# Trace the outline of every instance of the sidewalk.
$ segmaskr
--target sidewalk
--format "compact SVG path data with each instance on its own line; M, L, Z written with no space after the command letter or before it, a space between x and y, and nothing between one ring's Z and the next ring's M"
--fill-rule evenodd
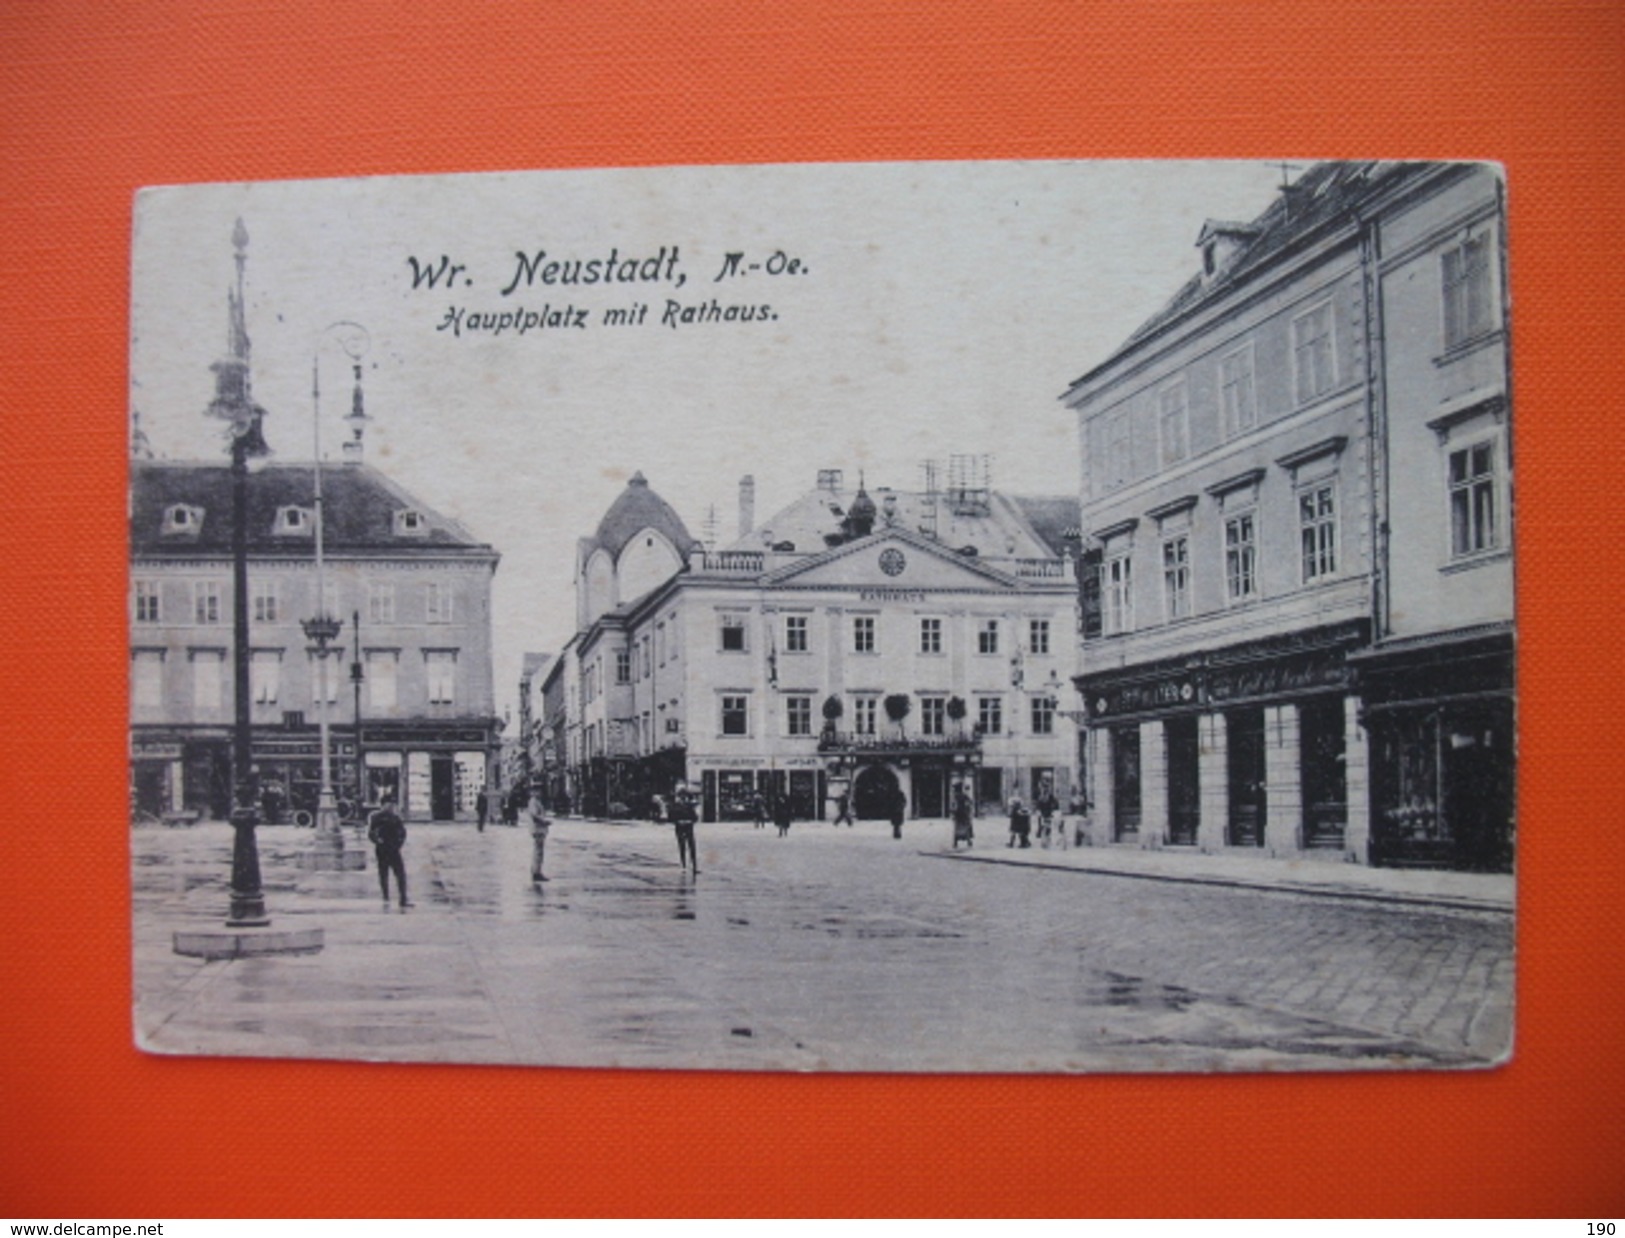
M1135 879L1267 890L1407 905L1510 913L1514 907L1515 879L1512 875L1369 867L1335 858L1282 859L1235 850L1212 854L1185 847L1144 849L1132 844L1044 849L1035 842L1029 849L1007 848L1008 827L1002 818L987 817L976 820L977 847L952 849L952 822L945 819L912 819L903 826L903 841L924 856L968 862L1015 865L1059 871L1076 871ZM833 826L831 822L799 821L792 826L792 837L823 841L880 838L890 841L891 827L885 822L861 821L853 828ZM567 817L610 827L643 823L606 821Z

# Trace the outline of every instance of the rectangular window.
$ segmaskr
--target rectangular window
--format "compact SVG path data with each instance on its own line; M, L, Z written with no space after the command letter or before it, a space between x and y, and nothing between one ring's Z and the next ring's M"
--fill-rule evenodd
M1054 726L1056 703L1054 697L1040 696L1031 699L1031 714L1032 734L1037 735L1050 735L1054 733Z
M1188 413L1185 384L1181 381L1163 390L1159 395L1159 427L1163 464L1167 465L1183 461L1189 454L1189 434Z
M1334 486L1329 482L1301 491L1299 497L1300 528L1302 559L1302 577L1305 584L1331 576L1336 571L1336 531Z
M995 696L978 697L978 725L984 735L997 735L1003 732L1002 698Z
M1252 349L1248 347L1233 352L1221 360L1220 367L1221 396L1226 434L1233 437L1252 429L1256 423L1256 406Z
M1297 399L1300 404L1308 402L1331 390L1336 381L1331 304L1327 302L1320 305L1295 319L1292 324L1292 331Z
M946 732L946 698L933 696L921 698L921 734L927 736L943 736Z
M132 667L132 705L136 708L160 708L163 703L163 652L159 650L143 650L134 652Z
M616 683L620 685L628 684L631 680L632 654L627 648L615 651L615 667Z
M786 701L786 724L787 734L791 736L807 736L812 734L812 699L807 696L787 696Z
M1046 619L1031 619L1029 623L1029 631L1028 652L1037 655L1047 655L1050 651L1050 621Z
M222 612L221 589L218 581L195 581L193 587L194 613L194 623L201 625L215 625L222 622Z
M386 651L369 651L366 655L366 664L365 668L369 705L373 710L393 710L397 703L397 677L398 655L394 650Z
M1225 520L1225 555L1227 596L1232 601L1246 600L1255 596L1257 589L1256 566L1256 537L1255 514L1247 511Z
M367 587L367 613L369 622L375 624L393 624L395 620L395 592L393 584L385 583L369 583Z
M193 682L193 705L199 712L214 713L222 708L224 652L211 650L196 650L191 655Z
M748 697L743 695L726 695L721 698L721 712L722 734L726 736L744 736L749 734Z
M1129 553L1125 551L1112 556L1105 562L1105 627L1108 634L1128 632L1133 629L1133 608L1132 563Z
M154 624L161 622L160 585L158 581L136 580L134 586L135 623Z
M796 653L808 653L808 620L806 616L793 616L785 618L785 647L787 652Z
M252 618L255 623L276 623L279 619L279 590L275 581L263 581L255 584L253 588L252 607Z
M920 623L920 629L919 651L923 654L940 654L942 650L942 620L938 618L921 618Z
M720 634L720 649L724 652L747 652L745 619L742 615L725 615L721 617Z
M455 703L456 655L455 651L425 651L425 659L428 688L428 697L430 705L449 705Z
M1188 616L1190 611L1189 548L1187 535L1183 534L1164 540L1162 544L1162 565L1164 586L1165 615L1170 621Z
M252 702L259 705L274 705L278 702L281 660L281 651L267 650L252 651L250 666L250 679Z
M1448 461L1452 556L1460 557L1494 549L1498 543L1496 520L1496 483L1494 442L1478 443L1450 453Z
M858 653L875 653L875 619L871 616L855 616L853 620L853 652Z
M429 582L426 586L426 622L433 624L448 624L453 622L453 593L450 585L442 582Z
M856 697L853 703L853 729L855 734L871 736L877 734L877 697Z
M1442 265L1444 323L1444 343L1447 348L1465 343L1492 331L1495 320L1489 235L1468 238L1441 255Z
M985 619L980 622L978 630L978 653L983 654L997 654L999 650L999 621L995 619Z

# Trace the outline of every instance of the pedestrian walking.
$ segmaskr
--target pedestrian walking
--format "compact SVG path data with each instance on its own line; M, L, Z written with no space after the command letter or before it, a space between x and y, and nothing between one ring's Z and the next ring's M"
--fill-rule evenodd
M902 839L902 826L906 816L907 808L907 795L899 788L894 792L890 816L894 839Z
M953 809L953 847L956 851L962 841L969 848L974 845L973 813L970 799L963 788L957 788L955 794Z
M1051 846L1056 814L1059 805L1049 785L1045 784L1042 788L1036 804L1039 822L1038 832L1041 846L1047 849Z
M697 854L694 831L697 815L690 793L686 787L678 787L669 812L670 819L674 825L679 853L680 867L687 866L697 875Z
M837 799L837 814L834 823L837 827L844 822L850 829L854 824L854 819L851 810L851 795L850 790L842 790Z
M1082 848L1088 840L1087 831L1087 816L1089 805L1081 791L1076 791L1072 796L1069 802L1069 814L1075 818L1073 828L1075 845Z
M388 907L390 899L389 879L391 871L395 874L400 908L410 908L402 851L407 835L403 820L395 809L394 795L385 794L380 807L369 817L368 838L374 845L381 892L384 906Z
M477 832L483 832L486 824L490 803L490 798L486 789L482 787L475 797L475 805L477 817Z
M1030 848L1031 815L1019 796L1011 798L1010 807L1010 835L1007 847Z
M787 836L792 820L791 808L788 796L780 794L775 796L773 808L773 819L781 838Z
M529 801L528 810L533 847L531 867L531 879L533 884L549 881L543 872L545 846L550 828L550 822L545 813L544 805L539 794L532 794Z
M754 823L754 828L763 828L768 816L768 812L762 792L758 791L752 794L751 804Z

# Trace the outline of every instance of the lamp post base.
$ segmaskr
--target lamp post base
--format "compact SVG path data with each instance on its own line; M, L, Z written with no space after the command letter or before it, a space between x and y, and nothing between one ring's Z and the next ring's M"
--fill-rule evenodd
M325 946L324 929L276 930L249 927L238 931L207 930L199 931L176 931L173 935L173 952L181 955L216 960L274 955L309 954L320 952Z
M315 835L311 848L300 853L297 859L297 867L303 871L360 871L366 868L365 851L347 849L338 814L334 794L330 786L324 786L319 794L315 825Z

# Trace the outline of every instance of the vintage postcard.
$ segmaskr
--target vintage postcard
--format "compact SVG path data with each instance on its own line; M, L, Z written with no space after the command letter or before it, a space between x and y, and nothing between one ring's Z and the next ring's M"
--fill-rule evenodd
M1511 1055L1515 823L1512 409L1505 180L1493 164L1300 162L969 163L656 168L150 188L134 204L130 406L130 720L135 1040L156 1053L642 1068L929 1072L1231 1071L1488 1067Z

